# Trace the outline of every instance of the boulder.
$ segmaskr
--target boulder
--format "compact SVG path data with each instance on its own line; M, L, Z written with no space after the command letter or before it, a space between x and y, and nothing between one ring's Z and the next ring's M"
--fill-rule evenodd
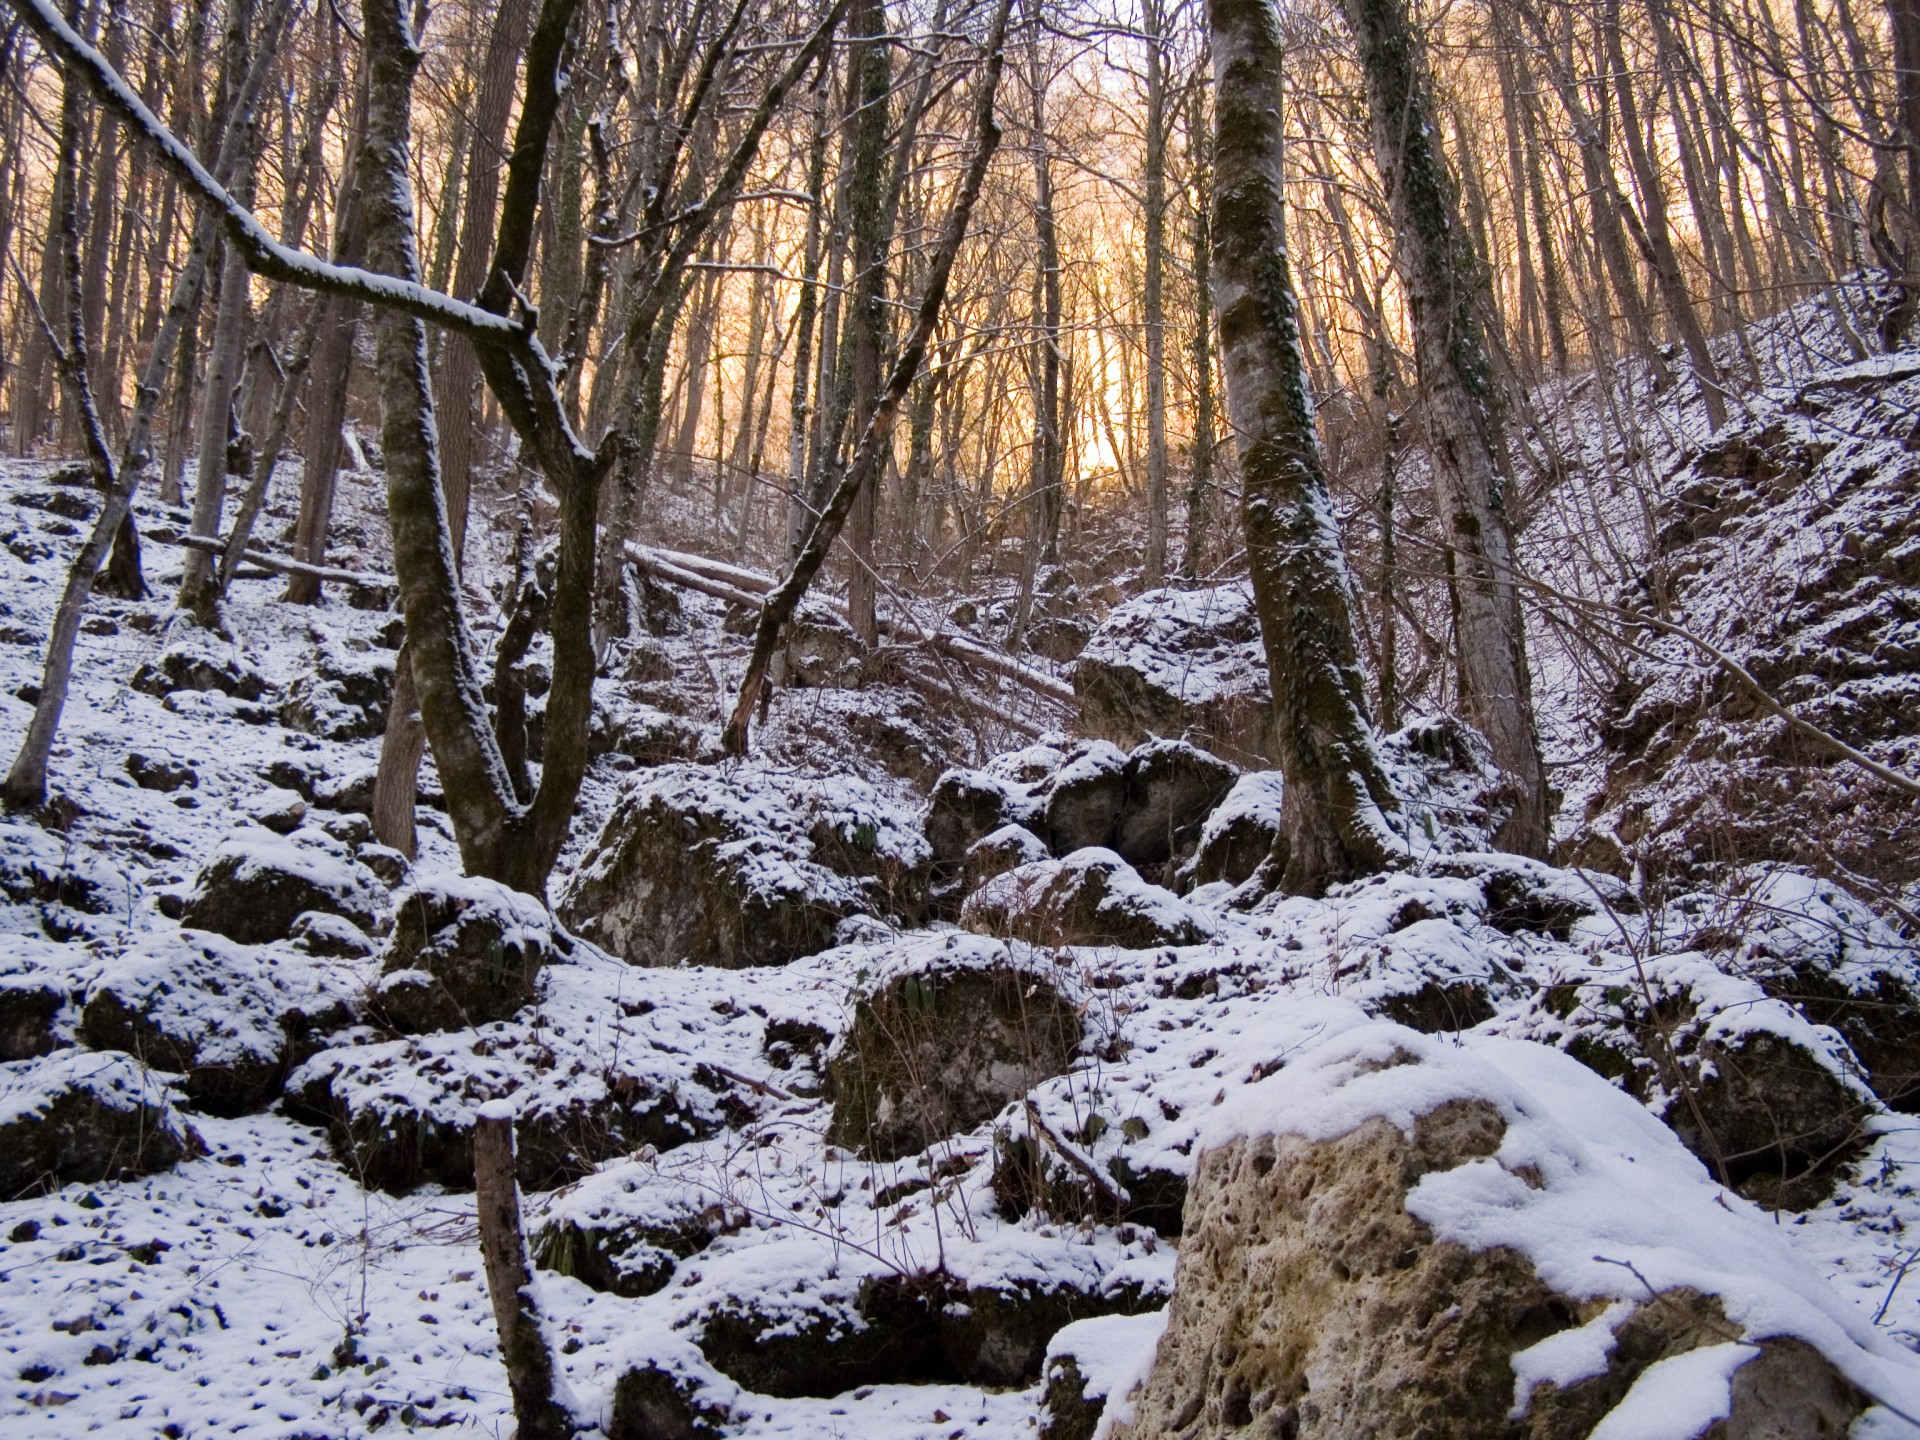
M1052 775L1038 796L1043 807L1041 832L1054 855L1062 855L1087 847L1111 847L1126 804L1128 754L1108 742L1096 741L1084 747L1077 747L1071 759Z
M1178 740L1156 740L1140 745L1127 757L1125 795L1110 847L1137 868L1162 865L1190 851L1205 820L1230 792L1238 777L1238 770L1210 754Z
M507 1019L535 1000L535 981L541 967L572 954L574 943L538 900L486 879L438 875L419 879L395 900L393 929L382 959L383 980L377 994L383 1011L398 1029L409 1032L456 1028Z
M1756 1210L1725 1205L1723 1192L1637 1105L1547 1047L1512 1043L1468 1050L1379 1024L1329 1039L1231 1100L1208 1128L1196 1169L1167 1327L1147 1376L1110 1431L1119 1440L1178 1434L1191 1440L1256 1434L1320 1440L1359 1435L1568 1440L1596 1433L1809 1439L1844 1434L1867 1401L1851 1378L1871 1373L1911 1392L1917 1378Z
M0 898L25 912L20 924L4 926L4 930L38 929L54 940L63 941L91 934L126 903L125 876L107 865L96 853L67 836L30 824L0 822Z
M235 645L196 624L179 623L158 657L138 667L131 682L134 689L159 697L182 691L217 693L248 702L259 700L269 690L268 682L244 662Z
M1272 753L1269 735L1271 707L1266 658L1250 584L1242 583L1209 589L1149 591L1115 608L1094 634L1074 665L1073 684L1081 705L1081 730L1129 749L1152 737L1187 738L1236 764L1259 767Z
M931 852L932 883L937 890L951 888L962 876L968 852L976 842L1010 824L1024 824L1037 818L1038 809L1025 792L992 774L979 770L955 769L942 773L932 790L923 829Z
M1018 825L1006 825L975 842L966 852L962 884L962 894L971 894L986 882L1020 867L1048 859L1050 854L1047 846L1032 832Z
M157 1172L200 1150L199 1138L176 1115L162 1086L129 1054L68 1049L45 1057L0 1065L0 1196L10 1199L71 1183L89 1183Z
M1034 862L995 877L968 897L959 916L962 927L975 933L1022 940L1037 946L1106 946L1139 949L1200 944L1214 932L1210 917L1161 887L1148 884L1113 851L1089 847L1061 859Z
M364 930L373 929L384 894L374 877L350 857L345 847L319 831L303 830L295 837L282 837L263 829L245 831L223 843L197 877L181 918L184 925L213 932L244 944L260 944L287 938L301 913L312 911L342 916Z
M87 964L85 950L29 936L8 936L0 953L0 1063L31 1059L71 1043L68 1005L76 980L76 962Z
M654 1174L636 1175L630 1169L594 1175L557 1197L531 1243L537 1267L577 1279L595 1290L634 1299L659 1291L670 1281L680 1262L704 1250L715 1238L744 1228L750 1222L747 1213L699 1186L677 1183Z
M1045 971L1016 964L1000 946L976 947L945 963L895 974L867 991L856 1003L853 1022L828 1062L834 1105L828 1135L831 1142L885 1161L913 1154L945 1138L974 1128L1045 1079L1067 1072L1084 1033L1078 1008Z
M1203 822L1194 853L1182 871L1182 879L1195 886L1219 882L1237 886L1250 879L1271 856L1282 833L1281 806L1283 782L1279 771L1255 771L1240 776Z
M1038 1378L1049 1340L1066 1325L1095 1316L1132 1313L1164 1303L1164 1293L1135 1282L1112 1283L1077 1271L1043 1276L1003 1275L990 1282L972 1282L942 1269L918 1273L891 1273L773 1299L741 1299L718 1307L706 1320L697 1340L710 1365L752 1392L784 1398L839 1395L860 1385L939 1383L1019 1388Z
M197 785L198 776L192 766L172 757L151 755L140 751L132 751L126 757L126 768L129 775L140 788L166 793Z
M524 1189L548 1189L580 1179L601 1162L647 1145L661 1151L714 1133L722 1119L713 1094L687 1078L664 1075L643 1056L623 1051L612 1058L600 1044L577 1046L533 1030L493 1027L476 1039L472 1032L429 1033L381 1043L345 1046L320 1052L288 1078L288 1107L297 1117L326 1125L339 1163L363 1186L403 1195L425 1182L468 1191L473 1187L473 1132L477 1110L495 1096L513 1096L519 1176Z
M704 964L726 968L778 964L831 947L840 920L874 909L868 886L816 863L804 821L771 787L743 771L677 764L641 773L624 790L602 832L561 892L558 913L575 932L632 963L646 965Z
M395 656L377 651L355 653L333 644L318 645L312 663L288 685L277 714L281 723L291 729L341 743L370 738L382 734L394 684Z
M1110 1396L1132 1386L1164 1332L1167 1315L1165 1309L1133 1315L1113 1315L1080 1320L1058 1331L1048 1346L1042 1372L1040 1440L1093 1440Z
M304 976L283 975L288 966L242 950L215 935L188 931L146 940L109 963L91 988L82 1011L80 1036L95 1049L127 1051L158 1070L181 1074L188 1098L213 1113L235 1116L261 1107L277 1089L282 1072L287 1038L280 1016L296 1007L290 990L312 991Z
M676 1366L651 1360L624 1371L615 1382L610 1416L607 1423L607 1440L721 1440L732 1417L731 1406L709 1393L695 1372L699 1357L695 1354L692 1365Z

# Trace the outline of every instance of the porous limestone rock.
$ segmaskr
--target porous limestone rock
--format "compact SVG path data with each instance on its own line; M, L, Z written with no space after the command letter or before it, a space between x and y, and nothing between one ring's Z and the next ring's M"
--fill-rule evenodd
M478 1024L510 1017L533 1001L539 969L572 953L573 942L539 900L485 879L439 875L421 878L396 899L393 931L383 958L383 979L377 994L381 1009L399 1029L415 1032Z
M303 830L293 837L281 837L265 830L253 830L225 841L197 877L180 919L185 926L214 932L244 944L259 944L287 938L301 913L313 911L342 916L366 931L373 928L385 894L375 877L352 859L344 846L318 830Z

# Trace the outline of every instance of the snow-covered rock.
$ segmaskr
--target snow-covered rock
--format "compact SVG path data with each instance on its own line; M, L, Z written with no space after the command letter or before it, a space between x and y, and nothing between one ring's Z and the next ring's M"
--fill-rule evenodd
M1089 847L1059 859L1040 860L993 877L965 900L960 919L963 927L979 934L1018 939L1037 946L1110 946L1133 949L1197 944L1214 932L1213 921L1203 912L1159 886L1148 884L1113 851Z
M382 959L383 979L377 993L377 1005L396 1027L411 1032L459 1028L507 1018L534 1000L536 978L543 967L571 954L575 944L539 900L477 877L432 876L420 879L395 899L393 929Z
M828 948L842 919L912 906L914 872L925 865L924 844L904 817L894 818L877 792L848 785L824 787L745 767L673 765L642 772L624 789L606 826L561 892L558 912L577 933L636 965L704 964L728 968L781 963ZM822 858L862 871L852 875L831 869Z
M1764 1215L1725 1194L1643 1109L1567 1058L1542 1046L1511 1042L1453 1048L1387 1024L1327 1039L1219 1108L1204 1131L1168 1325L1150 1372L1112 1436L1287 1434L1304 1440L1361 1434L1691 1437L1706 1435L1813 1437L1840 1434L1877 1399L1920 1410L1920 1366L1839 1301Z
M1215 588L1149 591L1113 609L1080 654L1072 674L1084 732L1128 748L1154 737L1185 738L1240 765L1259 766L1270 756L1271 700L1264 649L1250 584L1239 583Z
M288 937L298 916L311 910L342 916L366 931L373 928L384 901L384 890L338 841L312 828L286 838L261 828L225 840L198 876L180 919L189 927L212 931L243 944L260 944Z
M10 1199L45 1187L94 1182L162 1171L198 1150L200 1142L174 1111L164 1087L135 1058L119 1052L71 1050L0 1066L0 1195Z
M918 944L895 956L855 1003L853 1021L829 1061L834 1107L829 1139L874 1158L893 1160L975 1127L1046 1079L1066 1072L1081 1044L1084 1028L1066 976L1001 944L971 941L951 946Z

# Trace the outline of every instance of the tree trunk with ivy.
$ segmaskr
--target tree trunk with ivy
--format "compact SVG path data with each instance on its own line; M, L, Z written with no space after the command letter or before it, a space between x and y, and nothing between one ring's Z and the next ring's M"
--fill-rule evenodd
M1549 842L1547 785L1536 732L1507 505L1509 460L1502 428L1503 399L1491 369L1485 324L1490 301L1486 271L1461 225L1455 182L1438 148L1430 81L1404 0L1341 0L1364 72L1374 151L1390 207L1397 266L1410 303L1414 347L1439 509L1453 563L1453 587L1458 608L1457 658L1463 709L1491 744L1494 760L1511 780L1512 809L1495 842L1516 853L1544 857Z
M1229 409L1241 461L1246 547L1270 673L1279 764L1284 778L1281 836L1270 864L1286 890L1304 894L1392 864L1396 842L1386 815L1397 808L1367 715L1345 566L1302 366L1296 304L1284 245L1283 132L1276 94L1282 54L1272 0L1208 0L1217 107L1212 220L1213 283Z

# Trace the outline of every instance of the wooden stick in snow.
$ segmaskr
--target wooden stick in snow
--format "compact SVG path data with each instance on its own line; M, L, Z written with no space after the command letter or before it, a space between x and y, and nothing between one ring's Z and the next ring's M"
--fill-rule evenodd
M474 1128L474 1148L477 1212L483 1261L516 1417L518 1440L565 1440L574 1433L573 1421L556 1396L553 1360L533 1293L518 1201L512 1116L506 1102L495 1101L483 1108Z

